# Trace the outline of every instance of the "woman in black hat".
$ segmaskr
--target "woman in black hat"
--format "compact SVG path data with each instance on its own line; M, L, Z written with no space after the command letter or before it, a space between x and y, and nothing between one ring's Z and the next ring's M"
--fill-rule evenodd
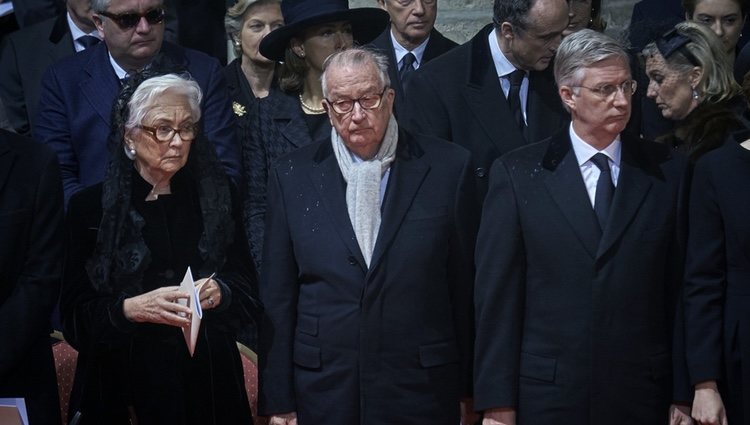
M245 204L245 227L256 265L260 267L266 204L266 185L269 167L280 156L304 145L329 138L331 133L331 126L322 104L323 97L320 79L323 62L332 53L349 48L355 44L364 45L376 38L387 26L390 17L384 10L373 8L349 9L347 0L283 0L281 4L282 15L286 24L268 34L260 43L260 53L270 59L282 62L279 79L279 88L273 87L268 97L259 102L256 118L243 133L243 164L246 171L247 196Z

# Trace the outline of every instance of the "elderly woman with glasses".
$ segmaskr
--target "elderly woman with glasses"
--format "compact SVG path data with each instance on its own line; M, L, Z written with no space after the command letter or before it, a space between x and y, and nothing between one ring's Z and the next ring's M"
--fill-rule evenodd
M657 140L667 143L688 154L691 161L695 161L703 154L722 145L730 133L745 128L747 124L746 117L747 104L741 93L741 89L734 79L730 60L721 42L707 26L691 22L683 22L644 48L642 52L649 81L647 96L654 99L664 118L677 122L673 131Z
M244 238L239 204L208 140L201 136L199 128L201 91L196 82L177 74L152 75L152 70L133 76L121 92L113 108L110 138L111 159L104 182L80 191L71 198L67 216L69 236L61 305L65 337L80 352L70 414L80 413L81 424L229 424L252 423L239 353L235 344L235 330L253 320L260 308L250 290L257 278ZM191 328L191 313L197 306L186 306L190 294L179 287L187 271L192 272L203 317L199 327ZM199 333L192 349L183 332L197 329Z

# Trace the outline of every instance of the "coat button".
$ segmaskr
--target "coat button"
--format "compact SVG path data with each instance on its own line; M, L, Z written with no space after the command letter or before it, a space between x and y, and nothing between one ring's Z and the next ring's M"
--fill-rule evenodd
M349 256L348 259L348 263L353 266L354 266L358 264L356 258L353 256Z
M476 177L481 178L485 177L486 175L486 169L482 167L479 167L475 169L474 173Z

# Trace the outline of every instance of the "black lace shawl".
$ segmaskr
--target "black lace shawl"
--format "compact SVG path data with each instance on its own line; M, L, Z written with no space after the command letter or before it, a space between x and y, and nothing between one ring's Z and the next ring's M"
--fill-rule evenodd
M138 86L147 79L170 73L176 73L189 78L185 70L157 60L149 69L130 77L118 96L113 106L109 144L111 159L106 172L102 192L102 218L99 229L94 253L87 263L86 269L93 286L97 291L108 294L126 293L138 294L143 292L142 283L143 275L151 260L150 252L143 239L142 232L145 222L131 202L133 161L126 157L123 146L125 125L130 112L127 104ZM210 270L220 270L225 262L227 249L234 237L234 222L232 218L232 204L229 183L212 145L200 134L192 143L186 167L196 182L204 229L199 242L199 253L204 262L203 268Z

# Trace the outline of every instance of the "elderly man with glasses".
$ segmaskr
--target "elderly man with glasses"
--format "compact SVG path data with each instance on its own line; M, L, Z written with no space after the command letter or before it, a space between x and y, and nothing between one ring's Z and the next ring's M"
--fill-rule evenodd
M389 82L387 58L369 51L356 48L334 54L326 61L323 81L324 104L333 127L330 139L304 147L279 159L270 174L267 221L260 292L267 314L260 331L260 413L270 415L272 424L342 425L363 424L457 425L460 417L460 401L471 392L473 249L478 215L474 205L469 154L461 147L434 138L413 136L399 127L392 113L394 94Z
M93 18L103 42L78 55L67 58L50 67L43 77L38 117L33 131L35 138L53 148L57 153L61 168L66 202L75 191L102 181L110 156L106 141L111 128L110 115L113 102L124 80L147 67L185 68L199 84L204 94L201 108L203 112L202 129L208 140L212 142L227 174L234 178L240 175L240 153L234 130L230 100L219 62L203 53L179 47L163 40L165 12L163 0L92 0Z
M474 394L477 409L484 411L484 425L547 424L607 425L666 424L671 401L685 401L684 357L672 358L673 334L682 328L674 319L682 273L684 235L681 230L687 159L667 146L628 136L623 131L629 119L636 85L631 75L628 57L621 45L606 35L585 28L564 38L557 52L554 69L560 99L571 115L571 123L544 141L508 153L493 163L477 244L475 299L477 321ZM685 410L671 409L671 424L690 423Z

